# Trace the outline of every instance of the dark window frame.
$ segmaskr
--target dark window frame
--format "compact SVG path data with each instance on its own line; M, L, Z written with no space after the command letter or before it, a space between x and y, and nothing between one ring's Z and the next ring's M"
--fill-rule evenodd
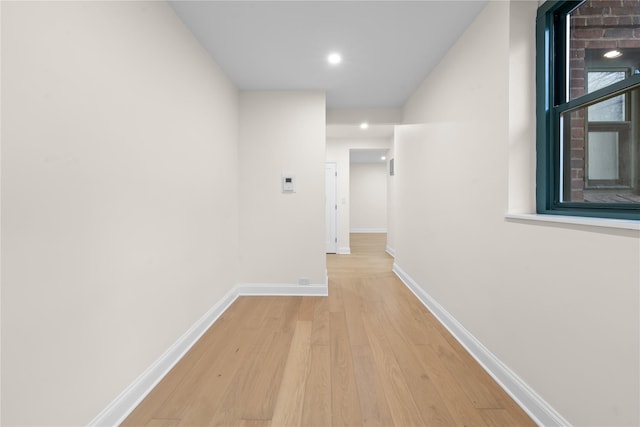
M640 204L563 202L560 199L562 181L560 160L561 156L560 116L564 113L588 106L618 94L627 93L632 89L640 87L640 74L632 75L624 80L574 99L566 99L567 87L566 53L567 49L566 34L568 30L567 15L581 5L584 1L564 0L551 0L544 3L538 10L536 26L536 84L537 118L536 203L537 213L544 214L626 219L640 220Z

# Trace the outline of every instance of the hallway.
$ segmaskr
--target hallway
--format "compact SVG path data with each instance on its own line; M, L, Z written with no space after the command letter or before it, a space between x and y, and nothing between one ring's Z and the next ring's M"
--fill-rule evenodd
M431 315L391 271L393 259L384 252L386 234L351 234L351 255L328 255L329 297L239 297L202 338L124 422L125 426L234 425L253 426L313 425L456 426L495 426L535 425Z

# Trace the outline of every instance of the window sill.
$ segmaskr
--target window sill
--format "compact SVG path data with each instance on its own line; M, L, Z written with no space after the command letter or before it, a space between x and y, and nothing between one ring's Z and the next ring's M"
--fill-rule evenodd
M533 214L506 214L504 218L509 219L537 222L545 222L569 224L611 228L635 230L640 230L640 221L632 220L601 218L580 217L572 216L549 215Z

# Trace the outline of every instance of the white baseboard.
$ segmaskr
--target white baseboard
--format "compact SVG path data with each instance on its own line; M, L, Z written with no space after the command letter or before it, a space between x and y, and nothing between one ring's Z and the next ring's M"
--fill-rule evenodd
M385 251L391 256L395 258L395 250L389 246L386 246L386 247Z
M570 426L571 424L556 411L521 379L505 365L461 324L421 287L400 267L394 263L393 271L424 305L446 328L489 374L538 425L552 427Z
M120 425L126 418L168 373L236 299L240 296L328 296L328 277L327 283L323 284L300 285L294 284L239 284L234 287L185 333L163 354L87 425L90 427L108 427Z
M387 229L385 228L351 228L349 233L387 233Z
M91 427L103 426L107 427L116 426L122 423L126 418L153 389L168 373L209 328L226 310L235 300L239 294L235 286L186 332L162 355L135 380L113 401L87 425Z
M351 254L350 247L340 247L338 250L337 254L342 255L349 255Z

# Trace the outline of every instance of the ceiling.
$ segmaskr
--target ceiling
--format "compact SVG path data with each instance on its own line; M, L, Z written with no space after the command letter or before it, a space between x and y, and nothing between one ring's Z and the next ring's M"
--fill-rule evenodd
M485 5L487 0L405 1L172 1L170 5L240 90L319 90L327 92L327 108L400 108ZM325 58L333 51L342 54L343 60L339 66L330 66Z

